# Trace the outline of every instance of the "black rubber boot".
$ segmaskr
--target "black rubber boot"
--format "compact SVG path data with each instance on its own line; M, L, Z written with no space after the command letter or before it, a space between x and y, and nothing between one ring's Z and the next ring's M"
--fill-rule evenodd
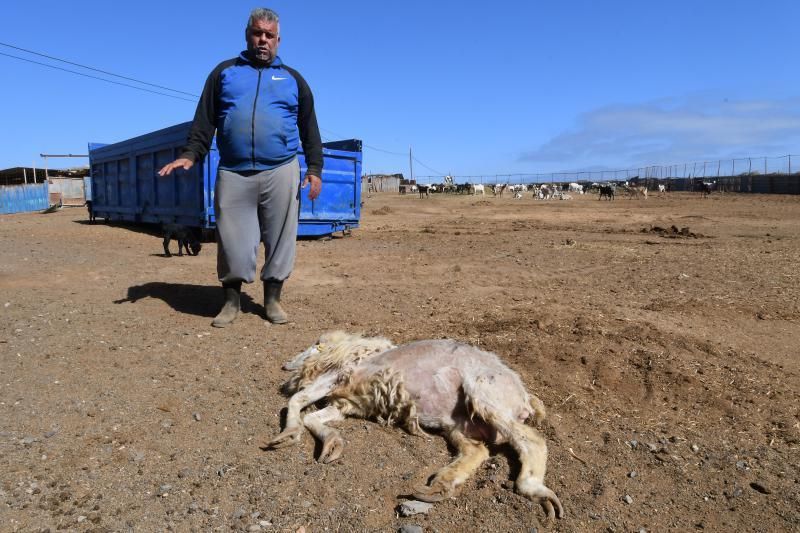
M264 283L264 305L267 320L274 324L283 324L288 322L288 316L282 308L280 304L280 300L283 283L283 281L273 280L266 280Z
M223 283L223 287L225 296L225 302L222 309L212 322L212 326L217 327L225 327L231 324L237 316L240 310L241 281L237 282Z

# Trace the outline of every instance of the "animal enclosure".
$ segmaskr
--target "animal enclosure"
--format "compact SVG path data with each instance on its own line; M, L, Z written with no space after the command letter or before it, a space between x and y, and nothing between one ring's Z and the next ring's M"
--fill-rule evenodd
M361 227L348 237L298 243L297 267L284 288L283 302L295 323L280 327L264 324L260 284L243 287L243 312L232 328L210 328L222 300L215 272L216 245L210 242L197 257L162 258L161 239L126 225L86 224L84 209L0 216L3 262L0 266L1 360L0 486L3 522L10 529L208 530L217 529L280 531L392 531L411 523L432 531L649 531L787 531L800 529L800 392L800 293L800 196L678 193L641 200L598 201L597 194L576 195L570 202L464 195L376 193L363 200ZM293 447L266 452L258 447L282 430L284 359L309 347L322 332L336 329L385 336L400 345L420 339L451 338L497 354L545 404L548 414L541 431L548 444L547 483L564 504L565 518L547 524L538 505L513 491L520 467L514 453L501 445L452 498L437 503L426 515L398 516L395 509L418 483L453 460L441 437L420 437L360 419L338 423L347 450L335 464L319 464L317 447L310 438Z

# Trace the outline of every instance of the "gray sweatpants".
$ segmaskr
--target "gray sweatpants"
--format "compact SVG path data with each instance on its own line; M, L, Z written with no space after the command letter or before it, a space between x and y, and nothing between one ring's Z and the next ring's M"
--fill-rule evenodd
M254 282L259 244L263 242L265 246L265 263L261 271L261 280L285 280L292 272L295 256L299 203L299 164L296 158L276 169L257 172L236 172L219 169L214 192L218 250L217 265L219 280L224 283L239 281Z

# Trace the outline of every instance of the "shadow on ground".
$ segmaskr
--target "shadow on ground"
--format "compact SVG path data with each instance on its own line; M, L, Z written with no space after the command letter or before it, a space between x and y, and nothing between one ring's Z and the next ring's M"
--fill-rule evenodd
M115 300L114 304L135 303L144 298L155 298L163 301L176 311L181 313L213 318L221 309L223 302L223 293L220 286L209 286L189 284L154 282L129 287L126 298ZM251 297L243 292L241 296L241 306L243 311L255 313L263 312L263 307L254 303Z
M139 233L142 233L158 237L163 237L162 225L154 223L145 223L121 221L106 221L102 219L91 221L85 219L83 220L76 220L72 222L83 225L103 225L111 227L123 229Z

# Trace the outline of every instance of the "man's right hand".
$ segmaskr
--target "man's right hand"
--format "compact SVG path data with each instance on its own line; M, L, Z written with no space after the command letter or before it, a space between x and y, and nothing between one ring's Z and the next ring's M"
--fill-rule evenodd
M184 170L188 170L194 165L194 161L187 158L179 158L174 161L164 166L158 173L159 176L163 176L171 174L174 169L178 168L183 168Z

